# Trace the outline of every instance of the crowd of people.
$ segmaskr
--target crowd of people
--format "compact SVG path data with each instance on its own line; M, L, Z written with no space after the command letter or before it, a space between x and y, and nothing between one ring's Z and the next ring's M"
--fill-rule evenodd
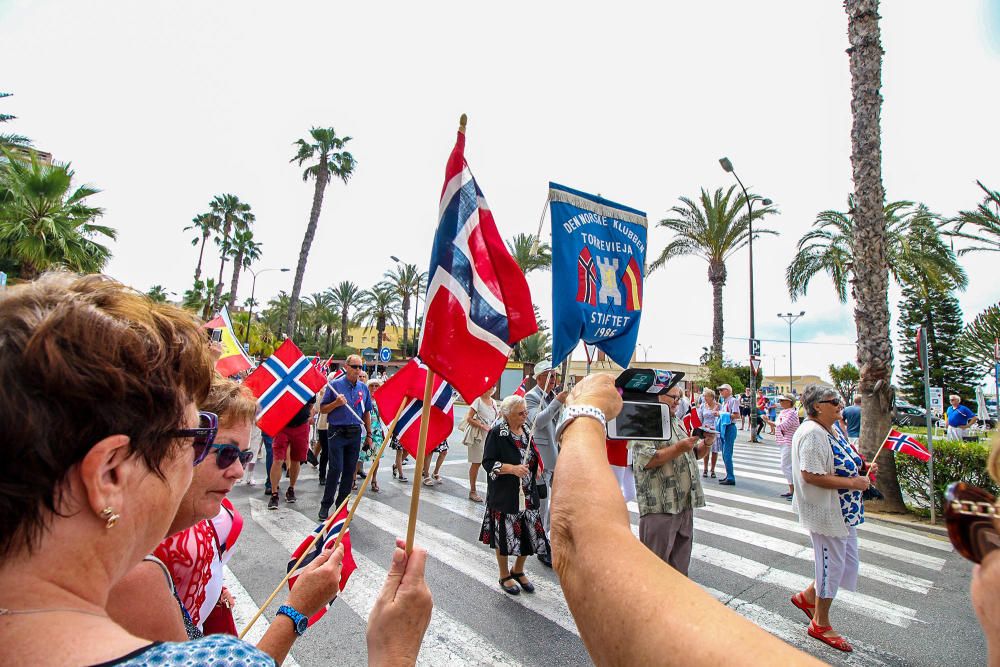
M212 352L200 323L184 310L159 304L105 277L51 274L0 292L0 421L6 465L0 473L0 654L13 665L280 665L312 616L338 593L343 547L328 551L306 566L256 647L239 641L222 571L234 552L244 521L227 496L252 461L251 432L257 403L244 386L215 374ZM499 587L509 596L536 592L525 568L531 555L554 568L584 644L596 664L661 664L676 654L687 664L736 663L808 664L815 661L718 602L687 578L694 538L694 510L704 504L703 480L721 452L727 475L718 482L735 484L732 449L738 423L745 425L741 401L727 384L707 391L687 409L680 386L666 386L656 399L667 408L666 439L608 443L606 424L621 410L621 398L608 375L590 376L567 391L557 370L546 362L536 365L537 385L524 396L476 399L463 420L469 459L470 502L485 505L479 539L496 554ZM831 627L830 608L839 591L856 589L859 566L857 526L865 520L863 494L876 470L854 448L841 397L817 384L801 393L802 420L793 396L779 396L781 411L760 421L774 427L793 508L812 539L816 577L790 601L808 616L807 634L845 652L852 646ZM371 452L386 434L360 359L352 356L316 402L310 402L267 444L269 506L294 503L299 466L309 455L309 423L317 412L324 494L318 515L323 519L353 491L363 452ZM414 665L434 605L424 574L427 552L417 547L408 555L397 540L386 580L368 619L367 646L369 665ZM986 633L992 664L1000 664L1000 555L995 499L961 484L951 490L946 514L955 548L975 562L971 599ZM633 495L640 513L638 540L632 533L625 501ZM701 426L688 434L680 420L689 409L699 413ZM594 586L610 572L629 572L612 586ZM1000 449L990 456L990 474L1000 478ZM480 469L486 478L486 499L476 489ZM705 643L701 631L727 628ZM397 455L393 475L402 477L402 458ZM440 468L421 471L433 484ZM614 473L626 461L632 475ZM289 479L282 497L283 463Z

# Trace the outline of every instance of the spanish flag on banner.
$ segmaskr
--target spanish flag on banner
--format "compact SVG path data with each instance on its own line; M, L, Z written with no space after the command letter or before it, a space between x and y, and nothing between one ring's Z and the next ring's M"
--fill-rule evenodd
M626 309L629 311L641 311L642 305L642 286L643 278L640 266L633 255L629 260L622 278L622 283L626 291Z
M225 378L251 368L252 364L235 334L227 306L223 306L221 313L215 318L206 324L206 328L223 330L221 343L223 351L216 364L216 370Z

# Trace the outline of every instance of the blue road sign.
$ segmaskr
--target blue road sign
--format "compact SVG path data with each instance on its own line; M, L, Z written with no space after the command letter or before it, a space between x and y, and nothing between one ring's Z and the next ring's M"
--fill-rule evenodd
M391 358L391 352L390 348L386 347L382 347L379 352L379 357L380 361L385 362L389 362Z

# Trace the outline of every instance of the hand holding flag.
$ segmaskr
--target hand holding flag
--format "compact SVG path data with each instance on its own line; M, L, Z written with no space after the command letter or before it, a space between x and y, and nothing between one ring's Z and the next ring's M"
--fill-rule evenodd
M353 558L349 530L345 529L341 544L343 551L334 552L333 548L339 534L345 523L348 513L345 504L333 519L320 524L296 549L292 554L286 570L290 572L297 567L301 569L288 578L288 584L290 591L301 578L303 583L295 592L303 601L300 608L293 600L293 594L289 594L289 603L297 609L316 610L309 618L310 627L323 616L336 599L336 592L330 597L331 589L343 591L349 578L357 566ZM323 579L313 573L320 569L325 570ZM333 584L333 574L330 570L336 568L336 585ZM327 557L335 563L328 565Z

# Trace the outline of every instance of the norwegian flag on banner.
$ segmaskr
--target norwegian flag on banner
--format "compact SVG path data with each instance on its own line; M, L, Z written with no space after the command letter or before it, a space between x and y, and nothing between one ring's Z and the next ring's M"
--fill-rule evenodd
M419 356L435 373L439 374L470 402L496 383L505 367L513 345L538 329L528 285L523 274L502 240L490 210L464 158L465 134L460 129L455 146L447 163L439 210L439 223L432 251L423 327L419 347Z
M290 339L286 339L278 349L247 377L244 383L258 399L257 423L263 432L272 437L278 433L305 404L313 400L315 396L326 384L325 378Z
M290 571L295 564L312 542L317 533L321 534L312 549L303 559L296 574L289 578L288 582L289 590L293 587L300 573L326 549L332 549L338 535L345 523L348 512L345 506L332 521L328 529L324 530L325 522L318 525L293 552L285 571ZM343 591L350 576L357 567L353 557L350 539L350 529L347 529L341 543L344 547L344 553L339 590ZM323 616L336 599L334 598L308 620L310 627Z
M913 437L902 433L893 428L885 440L884 445L893 451L907 454L914 457L923 462L928 462L931 456L925 446Z
M416 458L419 441L420 418L423 406L422 400L426 381L427 366L418 359L413 359L372 394L382 415L395 415L405 400L412 399L401 415L396 426L395 435L408 453ZM453 406L456 396L451 386L435 373L432 391L431 407L425 453L430 451L450 435L454 427L454 413Z

